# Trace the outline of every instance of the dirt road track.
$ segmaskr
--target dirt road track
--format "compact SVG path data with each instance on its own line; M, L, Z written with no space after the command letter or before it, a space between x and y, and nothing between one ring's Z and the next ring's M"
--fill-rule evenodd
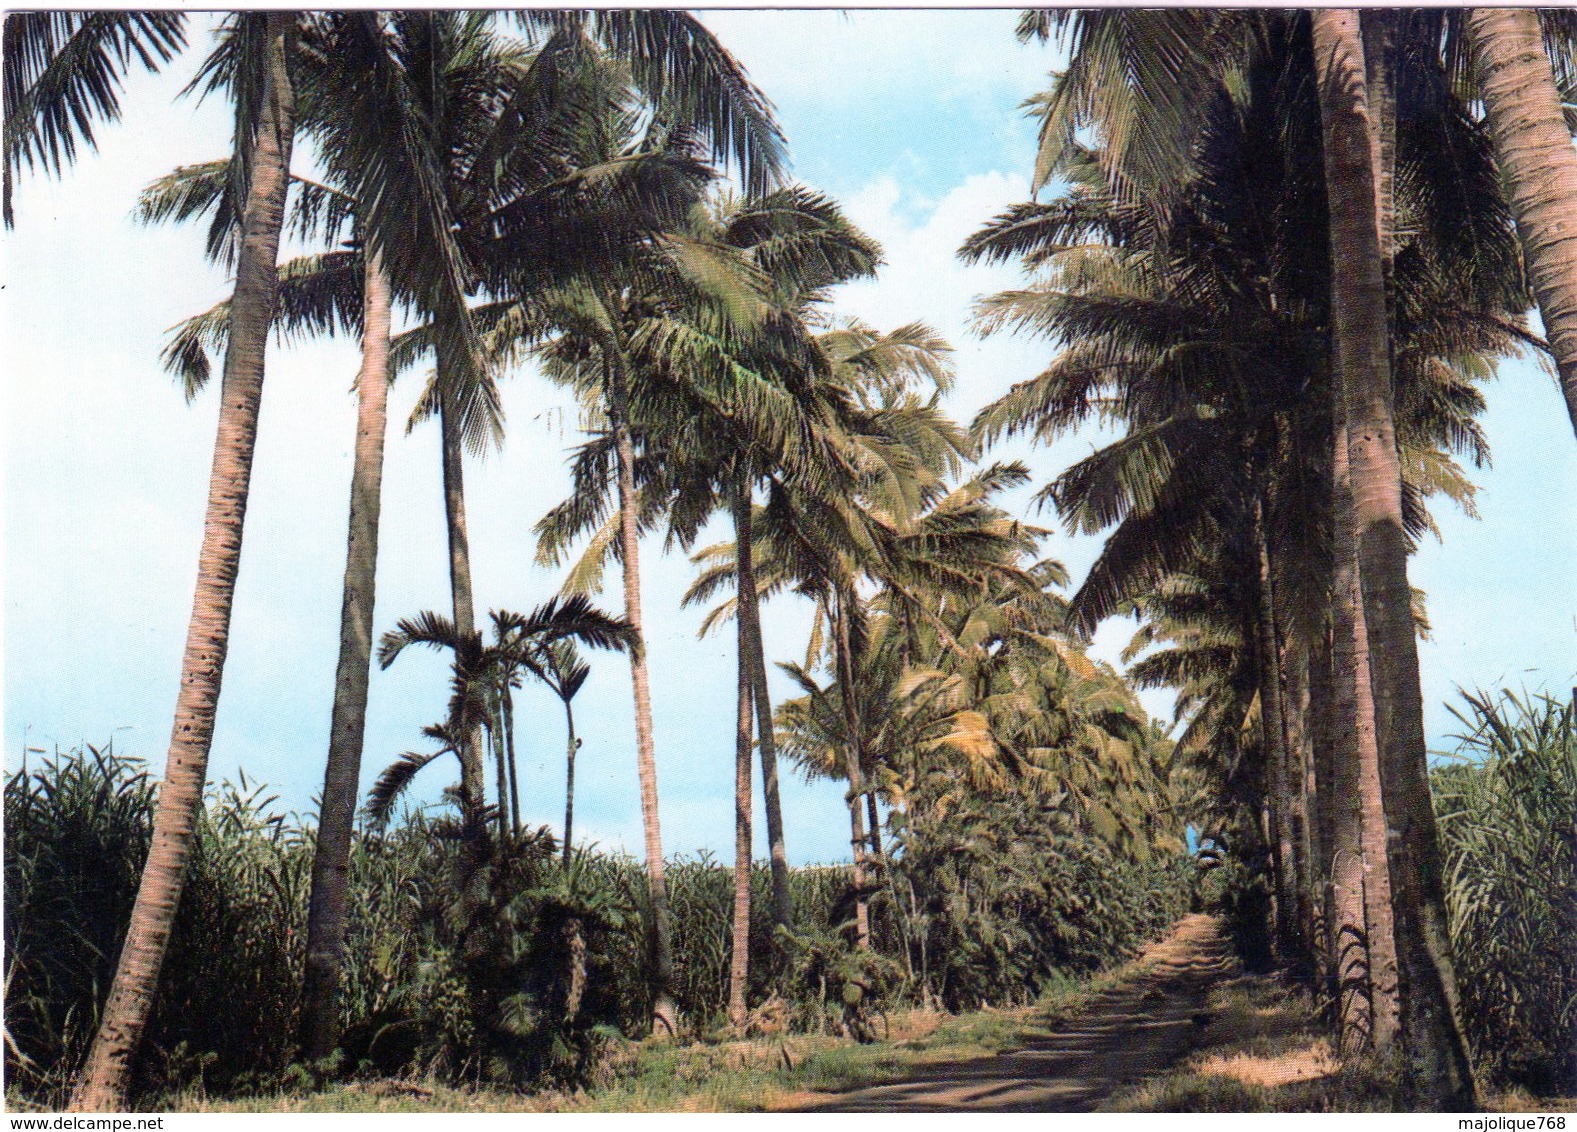
M1162 1071L1190 1051L1208 1018L1204 1015L1209 987L1232 974L1232 956L1216 919L1198 914L1185 917L1167 939L1148 948L1141 958L1150 965L1141 976L1093 999L1084 1011L1046 1036L1035 1037L1025 1048L987 1058L927 1066L910 1079L833 1096L807 1105L799 1111L842 1112L895 1112L1090 1111L1119 1088Z

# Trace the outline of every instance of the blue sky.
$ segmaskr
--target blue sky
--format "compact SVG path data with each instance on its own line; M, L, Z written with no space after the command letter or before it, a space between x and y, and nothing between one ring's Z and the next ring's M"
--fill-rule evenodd
M4 238L4 660L5 764L16 767L22 747L108 740L162 768L193 584L217 404L212 391L188 406L157 363L167 327L227 296L227 279L203 261L197 230L138 228L129 215L139 188L176 165L223 155L229 142L224 106L176 99L206 43L199 22L194 50L166 75L130 82L124 117L62 182L29 177L17 191L18 228ZM968 310L975 295L1017 282L1013 269L958 266L952 252L983 221L1026 194L1035 133L1018 109L1055 63L1048 48L1016 43L1012 11L979 11L709 12L703 16L777 104L799 179L832 194L887 250L881 279L844 288L840 308L885 328L922 318L955 342L960 381L948 404L962 418L1047 360L1043 343L969 336ZM246 775L273 785L284 805L306 810L322 779L335 655L354 417L355 343L328 341L270 353L252 498L210 779ZM1440 746L1454 725L1442 706L1457 685L1568 688L1575 678L1577 453L1553 379L1527 363L1509 363L1487 394L1495 468L1480 474L1479 521L1440 508L1443 545L1427 544L1413 562L1412 579L1429 592L1434 637L1420 647L1429 735ZM696 640L701 613L677 608L692 567L654 541L643 548L665 847L672 853L731 846L732 636ZM467 468L478 608L529 608L555 592L557 573L534 566L530 526L565 491L564 450L576 441L574 408L531 373L505 383L506 447ZM392 395L376 625L448 604L436 436L430 424L403 435L418 383L407 377ZM628 670L619 659L602 658L576 707L585 744L577 770L577 831L605 846L640 847ZM423 654L373 677L364 776L421 742L417 729L443 712L443 660ZM556 700L531 690L519 711L524 803L530 820L558 823L562 813L562 731ZM848 847L839 789L785 776L789 853L797 861L838 859ZM788 601L768 606L767 646L774 659L803 655L809 611ZM1071 437L1049 450L1021 450L1042 482L1090 448L1091 437ZM1051 548L1080 578L1099 542L1058 535ZM1098 635L1097 653L1113 658L1132 626L1110 622ZM431 798L451 775L434 767L421 795Z

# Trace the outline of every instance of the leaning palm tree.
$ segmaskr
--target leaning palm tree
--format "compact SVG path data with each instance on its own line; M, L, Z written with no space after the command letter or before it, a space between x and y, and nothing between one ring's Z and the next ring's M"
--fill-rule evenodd
M167 768L154 821L153 841L114 979L87 1062L70 1101L73 1111L104 1111L123 1105L129 1066L149 1014L180 897L202 795L227 646L262 389L266 343L276 304L278 251L295 129L295 98L290 66L296 40L295 16L287 13L249 13L232 17L220 49L205 68L212 87L235 90L237 162L247 170L244 204L239 209L240 231L217 434L192 616L186 643Z
M330 1054L337 1038L339 979L346 930L349 856L359 783L370 669L388 389L393 376L390 338L394 293L380 252L353 238L346 247L291 260L279 269L280 308L275 333L283 340L314 331L361 333L362 363L356 380L357 414L338 658L308 915L304 1003L333 1003L333 1009L310 1006L303 1011L302 1048L313 1061ZM223 257L234 247L224 199L230 173L227 161L184 167L150 185L139 201L138 217L148 223L210 215L209 254ZM178 326L164 354L166 366L175 371L190 399L207 384L210 374L209 351L225 347L230 303L226 301ZM297 193L290 223L295 232L332 242L356 229L357 202L343 191L302 178L291 178ZM300 124L308 134L322 111L322 85L313 83L316 68L303 68Z
M1573 150L1569 112L1563 105L1558 77L1566 82L1568 103L1577 72L1571 56L1577 25L1570 11L1517 8L1474 8L1465 14L1466 31L1498 161L1506 176L1508 198L1517 219L1528 275L1556 361L1561 387L1573 427L1577 432L1577 234L1570 219L1577 210L1577 151ZM1557 77L1551 57L1562 63L1562 74Z

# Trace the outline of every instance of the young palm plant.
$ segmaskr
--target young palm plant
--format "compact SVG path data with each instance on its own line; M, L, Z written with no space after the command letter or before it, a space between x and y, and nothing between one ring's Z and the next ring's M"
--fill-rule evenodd
M420 770L447 753L460 757L465 735L486 729L502 744L501 721L495 709L495 691L511 670L535 663L541 652L570 639L592 647L622 651L632 647L634 636L630 624L595 608L584 596L547 601L526 616L501 610L493 615L497 640L487 645L479 633L461 634L449 619L427 611L401 622L381 640L377 658L386 670L406 648L416 645L453 652L451 697L445 721L423 731L441 744L433 752L408 753L385 769L369 794L367 812L377 824L387 823L394 805ZM463 829L472 840L478 838L485 819L485 800L461 790L459 794ZM507 807L509 799L502 791L497 804L500 811Z

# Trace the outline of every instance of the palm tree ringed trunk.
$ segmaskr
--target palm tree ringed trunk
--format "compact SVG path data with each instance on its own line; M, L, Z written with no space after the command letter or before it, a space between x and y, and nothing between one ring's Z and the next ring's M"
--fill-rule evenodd
M295 36L295 13L271 11L266 18L267 63L237 263L215 445L193 605L165 775L158 796L152 840L114 978L88 1059L69 1102L72 1111L112 1111L123 1107L130 1063L149 1016L183 886L200 809L227 647L259 413L267 338L277 303L277 262L295 125L295 98L289 63Z
M1342 801L1336 797L1334 778L1336 772L1334 702L1329 624L1313 634L1307 657L1308 727L1312 743L1311 760L1314 785L1313 848L1311 859L1315 899L1319 917L1319 931L1313 943L1319 968L1319 992L1333 1003L1338 1001L1332 941L1336 929L1332 891L1332 859L1335 847L1335 809Z
M848 803L850 813L853 885L856 893L856 929L858 946L865 950L871 947L868 901L866 890L865 855L867 846L861 800L865 789L861 764L859 712L855 701L854 670L848 627L848 592L840 588L837 595L837 608L833 617L836 637L836 661L846 725L850 738L846 748L846 771L850 784Z
M451 387L455 367L440 348L435 377L439 393L439 407L442 473L453 619L458 639L465 640L475 633L475 612L464 496L463 443L457 391ZM485 834L478 819L485 802L485 762L479 730L474 728L462 738L461 747L463 821L467 842L478 842Z
M752 796L753 684L749 630L743 616L736 619L737 641L737 695L735 773L735 855L729 1003L730 1024L741 1037L748 1020L749 941L751 892L752 842ZM737 493L733 508L737 543L748 533L750 500L742 491ZM744 579L741 571L738 588L744 593Z
M1368 1039L1376 1050L1385 1051L1398 1039L1401 1027L1402 976L1398 958L1390 850L1372 688L1372 673L1354 536L1346 409L1338 384L1332 413L1339 437L1332 467L1339 471L1338 496L1332 499L1344 517L1337 526L1335 544L1341 548L1345 631L1352 637L1357 787L1352 804L1358 807L1363 917L1368 960L1366 973L1370 1028ZM1365 58L1366 89L1371 105L1370 156L1381 259L1386 293L1388 327L1394 323L1393 278L1397 241L1395 229L1395 140L1397 121L1395 82L1395 11L1373 8L1361 14L1360 25ZM1394 365L1394 350L1388 350L1388 358Z
M489 710L489 740L495 764L498 825L501 838L514 832L509 805L509 783L507 753L507 735L504 724L502 691L499 686L495 685L488 690Z
M1252 504L1253 529L1256 557L1256 603L1255 638L1261 710L1261 728L1268 758L1269 833L1276 855L1277 949L1283 962L1300 963L1302 951L1299 928L1299 902L1296 890L1297 864L1291 816L1293 793L1280 673L1281 669L1268 545L1261 497L1256 495Z
M1575 432L1577 428L1577 155L1568 132L1536 8L1474 8L1467 15L1467 27L1497 162L1506 179L1527 270L1548 339L1554 352L1564 398Z
M1300 931L1303 942L1303 955L1313 973L1319 968L1319 959L1316 941L1321 933L1317 903L1314 898L1317 887L1314 874L1315 832L1312 817L1316 803L1313 776L1312 744L1308 729L1308 658L1306 645L1295 628L1289 627L1283 652L1285 684L1284 714L1287 732L1292 798L1291 810L1297 866L1296 877Z
M508 765L509 802L512 825L518 831L521 827L518 774L518 764L515 739L512 693L507 677L502 687L501 702L503 734Z
M652 910L653 968L653 1024L671 1037L678 1035L678 1011L673 995L674 974L671 930L662 847L649 681L641 608L633 440L629 429L627 376L624 358L612 348L606 363L610 422L615 434L620 519L620 539L626 615L635 639L629 651L634 698L638 772L649 890Z
M1406 567L1407 548L1401 520L1401 475L1395 435L1384 274L1376 210L1364 60L1357 12L1320 8L1312 13L1316 78L1321 111L1331 235L1334 372L1346 411L1354 541L1371 660L1377 737L1388 827L1396 830L1391 861L1403 995L1401 1032L1423 1105L1458 1110L1475 1108L1474 1084L1457 1012L1458 1004L1445 911L1441 860L1428 782L1415 630Z
M567 867L571 856L574 797L574 781L576 756L579 744L576 737L570 697L563 697L565 711L568 737L567 744L566 803L562 851L563 864Z
M1331 965L1336 983L1339 1050L1349 1055L1371 1044L1380 1051L1390 1046L1399 1033L1401 995L1388 837L1374 711L1369 644L1355 547L1345 408L1338 388L1333 391L1332 511L1334 572L1332 578L1332 795L1331 887L1328 908Z
M371 659L383 463L386 428L392 300L390 283L379 254L368 247L365 261L363 359L357 385L358 415L348 528L348 543L334 699L320 817L314 853L308 916L300 1043L309 1063L327 1057L339 1040L339 999L347 917L349 859L359 788Z
M785 841L770 693L768 689L760 613L753 563L753 520L748 493L744 507L735 511L738 614L744 636L742 646L748 649L752 680L752 697L755 709L772 877L774 924L790 930L794 921L792 893Z

